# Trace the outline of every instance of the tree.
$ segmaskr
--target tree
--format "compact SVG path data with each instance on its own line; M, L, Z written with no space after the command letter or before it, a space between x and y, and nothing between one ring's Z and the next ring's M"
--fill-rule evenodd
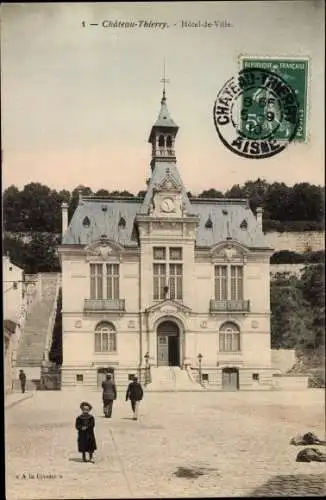
M224 196L226 197L224 198L232 198L241 199L245 198L245 196L243 188L240 187L239 184L235 184L237 185L233 185L231 189L226 191Z
M202 198L224 198L224 196L222 192L212 188L208 190L205 190L197 197Z
M324 263L317 263L319 264L309 265L304 268L299 285L303 297L308 304L309 309L312 315L312 327L314 332L314 336L312 344L315 349L321 345L325 345L325 268Z
M106 197L110 196L110 194L108 190L104 189L102 189L98 190L95 194L95 196L102 197Z
M306 345L310 343L313 336L312 325L312 317L306 302L303 297L300 289L298 285L298 277L283 275L278 276L276 280L271 282L271 340L272 348L293 348Z

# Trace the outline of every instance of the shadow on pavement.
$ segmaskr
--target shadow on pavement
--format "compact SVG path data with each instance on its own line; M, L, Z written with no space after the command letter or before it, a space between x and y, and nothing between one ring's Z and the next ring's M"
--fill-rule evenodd
M251 492L249 496L257 497L258 496L315 496L324 496L326 493L326 487L325 476L322 474L296 474L291 475L278 475L274 476L261 486Z
M82 459L83 458L70 458L67 460L80 463L84 463Z

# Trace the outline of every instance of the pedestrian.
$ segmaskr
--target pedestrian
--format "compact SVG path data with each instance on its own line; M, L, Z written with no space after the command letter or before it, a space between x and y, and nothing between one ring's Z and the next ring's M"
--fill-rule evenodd
M102 398L103 396L103 406L104 414L106 418L111 418L112 414L113 401L116 399L117 395L116 386L112 379L112 378L111 374L107 374L106 377L105 381L102 382L103 393Z
M94 431L95 424L95 420L93 416L89 413L92 409L92 405L84 401L80 404L80 408L83 413L76 418L75 426L78 432L78 451L82 454L82 458L83 462L87 461L86 457L86 453L89 453L89 461L93 463L93 453L97 448L95 436Z
M132 381L128 386L126 394L126 400L127 402L129 398L130 400L133 413L133 420L138 420L138 415L140 402L143 398L143 390L139 382L138 381L138 377L134 376Z
M25 393L26 381L26 375L22 368L20 370L19 377L21 388L22 393Z

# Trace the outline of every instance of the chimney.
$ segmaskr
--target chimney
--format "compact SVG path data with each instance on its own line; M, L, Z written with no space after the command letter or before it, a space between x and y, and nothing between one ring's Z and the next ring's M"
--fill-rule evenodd
M62 237L63 237L68 227L68 205L66 202L62 202L61 206L62 210Z
M263 229L263 209L262 207L258 207L256 210L256 218L259 226L262 231Z

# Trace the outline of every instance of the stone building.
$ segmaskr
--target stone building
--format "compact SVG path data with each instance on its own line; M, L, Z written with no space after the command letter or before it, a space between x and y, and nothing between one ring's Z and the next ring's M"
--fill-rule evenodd
M151 156L151 175L144 198L103 199L82 196L68 227L67 205L63 205L63 241L59 251L62 266L63 316L63 347L62 388L80 385L97 387L108 369L113 372L118 384L127 384L129 375L147 365L151 366L152 377L160 377L160 367L173 366L187 371L190 376L199 372L205 383L215 388L232 389L265 388L271 385L270 306L269 259L273 251L266 243L262 229L262 211L258 209L256 218L250 209L247 200L189 198L177 168L176 143L178 128L168 110L164 91L159 115L150 132Z
M22 269L12 263L9 255L2 256L3 274L3 318L4 346L4 360L3 360L5 387L5 392L7 393L12 391L15 378L15 362L17 347L20 338L21 330L21 319L24 313L23 292L23 280L24 274Z

